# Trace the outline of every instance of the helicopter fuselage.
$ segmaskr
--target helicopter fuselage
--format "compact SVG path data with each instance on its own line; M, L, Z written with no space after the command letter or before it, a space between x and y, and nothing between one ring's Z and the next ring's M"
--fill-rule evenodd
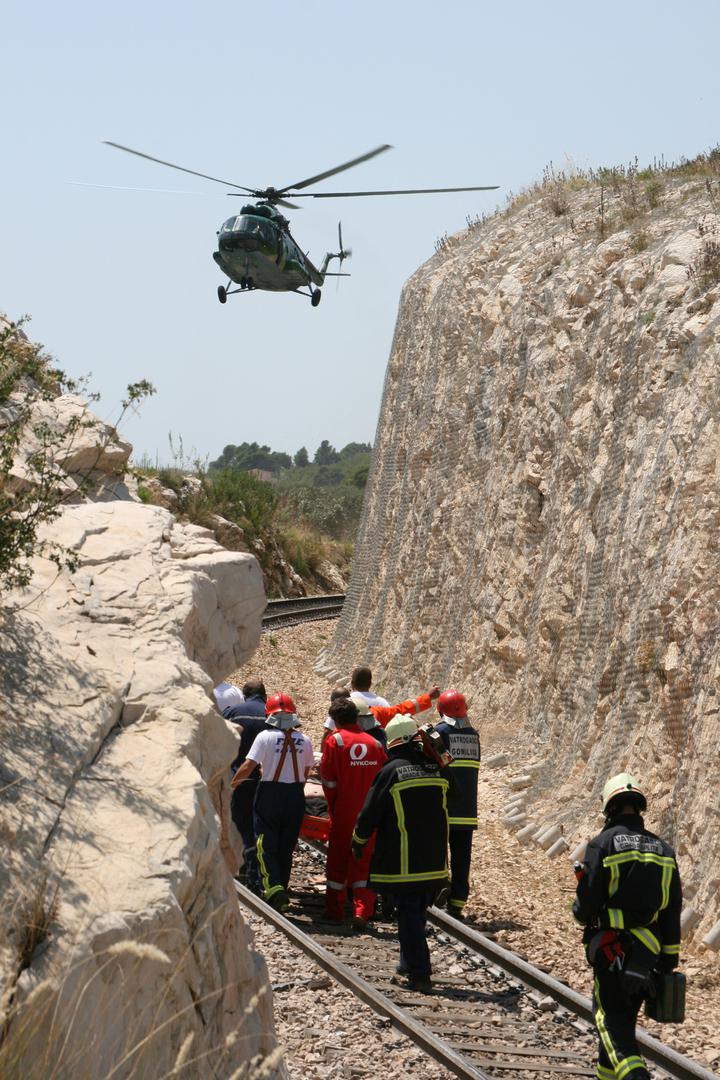
M218 250L213 253L213 258L223 272L236 284L251 281L254 288L271 291L293 291L312 284L322 286L325 275L313 265L289 233L287 220L273 207L260 204L243 206L238 214L226 220L218 233Z

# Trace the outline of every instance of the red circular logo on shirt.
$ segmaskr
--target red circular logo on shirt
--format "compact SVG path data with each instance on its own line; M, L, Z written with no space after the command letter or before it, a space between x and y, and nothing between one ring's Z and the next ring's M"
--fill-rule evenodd
M367 744L363 743L353 743L350 748L350 756L353 761L358 761L362 760L367 756L368 750Z

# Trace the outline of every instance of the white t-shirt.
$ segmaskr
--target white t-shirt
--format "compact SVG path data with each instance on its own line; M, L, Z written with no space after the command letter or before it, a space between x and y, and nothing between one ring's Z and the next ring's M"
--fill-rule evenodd
M358 691L354 690L353 693L360 695L365 699L370 707L389 707L389 703L387 700L371 691Z
M364 698L370 707L389 707L389 701L371 691L353 691L353 693ZM328 714L324 723L324 728L330 731L336 730L336 724Z
M260 733L255 739L247 756L247 760L252 760L261 766L263 781L273 781L279 762L285 740L285 731L273 731L267 730ZM305 783L305 771L314 766L314 756L311 740L300 731L293 730L291 736L296 752L298 777L301 783ZM288 748L278 780L281 783L296 783L291 747Z
M218 708L221 713L229 707L244 703L245 699L240 689L232 684L226 682L222 682L214 688L213 692L216 702Z

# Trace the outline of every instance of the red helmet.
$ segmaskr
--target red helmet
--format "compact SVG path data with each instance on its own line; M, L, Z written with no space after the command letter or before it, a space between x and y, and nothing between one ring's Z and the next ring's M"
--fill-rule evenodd
M437 703L437 709L441 716L447 716L455 719L467 716L467 706L464 696L458 691L454 689L449 689L440 694Z
M268 699L266 705L266 716L270 716L279 712L294 714L296 713L296 707L294 702L288 694L281 692L271 695Z

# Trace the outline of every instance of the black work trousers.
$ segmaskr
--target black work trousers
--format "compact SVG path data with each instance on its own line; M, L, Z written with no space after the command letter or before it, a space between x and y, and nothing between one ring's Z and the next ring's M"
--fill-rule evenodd
M305 810L304 783L285 783L261 780L257 788L254 805L254 819L257 857L262 895L268 901L281 890L287 890L291 871L293 854L298 838Z
M457 909L462 909L469 896L469 880L472 845L474 830L466 827L457 827L451 825L449 831L450 869L450 890L448 906Z
M417 888L409 888L391 892L390 897L396 909L400 947L400 962L398 971L411 976L429 977L432 969L426 935L427 908L433 903L437 891L435 887L430 888L426 885L418 885Z
M256 852L256 839L253 807L259 779L250 777L233 790L231 800L231 813L232 819L243 841L243 866L247 885L253 892L257 892L259 880Z
M597 1071L598 1080L649 1080L649 1074L643 1058L639 1055L635 1034L637 1016L643 1000L643 995L628 997L623 991L622 972L595 969L595 977L593 1001L593 1016L599 1039L599 1049Z

